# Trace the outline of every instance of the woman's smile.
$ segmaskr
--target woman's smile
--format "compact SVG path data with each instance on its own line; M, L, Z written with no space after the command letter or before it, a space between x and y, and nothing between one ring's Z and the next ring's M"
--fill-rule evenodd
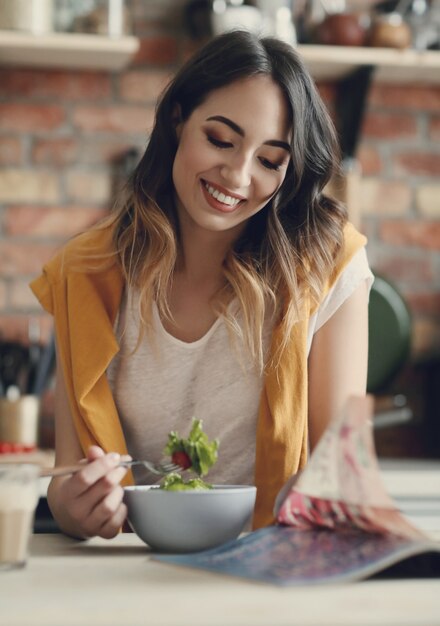
M219 210L226 213L232 212L247 199L243 198L245 197L239 196L220 186L201 179L201 185L202 191L209 205L216 210Z

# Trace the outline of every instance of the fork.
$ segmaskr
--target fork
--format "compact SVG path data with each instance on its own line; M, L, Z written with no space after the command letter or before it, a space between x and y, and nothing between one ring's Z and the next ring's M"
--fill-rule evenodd
M166 475L172 472L183 471L182 467L174 463L168 462L153 463L148 461L135 459L125 460L123 456L121 461L118 465L118 467L131 467L135 465L141 465L143 466L152 473L158 475ZM40 468L40 477L52 477L63 476L76 473L84 468L87 463L88 462L82 461L76 464L67 466L47 467Z

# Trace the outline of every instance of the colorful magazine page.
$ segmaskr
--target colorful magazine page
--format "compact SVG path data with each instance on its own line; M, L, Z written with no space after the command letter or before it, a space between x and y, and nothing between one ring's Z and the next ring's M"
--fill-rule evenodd
M397 507L386 491L380 474L380 470L375 451L372 430L372 397L353 397L349 401L342 417L330 425L322 437L310 458L304 471L292 480L288 490L284 490L280 504L277 506L276 515L279 522L300 528L327 528L335 530L346 528L358 528L367 532L380 533L392 533L409 538L428 538L425 534L414 526L400 514Z
M349 582L370 577L381 572L397 576L440 576L440 546L433 542L410 539L390 534L380 535L352 529L335 531L325 529L303 530L287 526L275 525L253 532L246 536L214 549L186 555L154 555L153 559L166 563L200 569L231 576L283 586Z

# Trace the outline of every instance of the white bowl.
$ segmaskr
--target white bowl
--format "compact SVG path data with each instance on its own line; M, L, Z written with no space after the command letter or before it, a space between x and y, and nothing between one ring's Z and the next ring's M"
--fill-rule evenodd
M193 552L211 548L238 537L252 516L256 495L256 487L243 485L214 485L211 490L167 491L154 486L133 486L124 488L124 501L128 508L128 520L131 527L138 536L154 550L169 552Z

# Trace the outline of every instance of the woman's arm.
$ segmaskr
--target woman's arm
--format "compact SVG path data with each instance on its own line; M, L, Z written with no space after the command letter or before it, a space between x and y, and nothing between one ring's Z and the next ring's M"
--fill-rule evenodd
M83 538L98 535L108 539L117 534L126 517L126 505L122 502L123 490L119 484L127 470L117 466L120 458L117 454L105 454L101 448L92 445L87 454L87 462L83 470L72 476L53 478L49 486L48 493L48 502L53 515L63 532L74 537ZM61 368L57 365L55 399L55 433L56 465L74 464L84 456L77 436L69 406L64 378Z
M366 389L368 358L368 288L365 280L317 332L314 336L308 362L309 402L309 438L311 450L315 447L321 436L331 421L340 416L347 400L352 395L365 395Z

